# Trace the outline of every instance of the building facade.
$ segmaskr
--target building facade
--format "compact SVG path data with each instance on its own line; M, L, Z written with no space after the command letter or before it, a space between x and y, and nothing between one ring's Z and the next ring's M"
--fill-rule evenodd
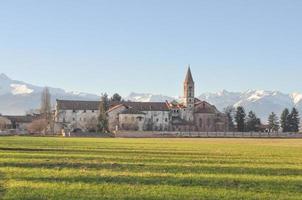
M38 116L36 115L25 115L15 116L3 115L5 116L0 115L0 130L3 129L9 129L14 130L23 131L27 130L27 128L34 120L38 118Z
M111 102L107 113L110 131L117 131L121 130L134 131L189 131L210 132L227 131L227 117L212 105L205 101L195 98L195 85L190 68L189 66L183 86L183 98L182 102L125 102ZM78 129L83 131L87 131L96 124L99 113L100 101L81 101L57 100L56 112L55 116L57 127L72 130Z

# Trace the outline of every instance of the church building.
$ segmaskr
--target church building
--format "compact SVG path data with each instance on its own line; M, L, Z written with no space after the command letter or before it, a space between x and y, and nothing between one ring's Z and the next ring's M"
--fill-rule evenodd
M227 118L224 114L217 110L215 106L210 104L207 102L195 98L195 85L190 68L189 66L183 85L183 98L181 102L126 102L111 102L110 107L107 113L110 131L179 131L218 132L227 131ZM96 101L79 101L57 100L56 115L56 122L61 128L80 129L83 131L88 131L87 123L91 126L91 121L96 121L98 114L98 109L100 102Z

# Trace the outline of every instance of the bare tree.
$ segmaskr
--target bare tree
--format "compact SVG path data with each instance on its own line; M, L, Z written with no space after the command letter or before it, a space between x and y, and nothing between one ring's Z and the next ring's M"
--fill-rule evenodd
M48 87L45 87L42 93L41 98L41 102L40 113L47 123L46 124L44 128L44 132L45 134L49 126L51 133L53 133L53 124L51 108L51 96Z
M51 112L51 97L48 87L45 87L42 93L41 98L41 102L40 113L43 114L50 114Z
M31 123L27 126L27 130L31 133L36 134L41 134L45 132L45 127L47 127L48 123L45 119L38 119L40 120L36 120Z
M235 112L236 112L234 107L233 106L229 106L225 108L224 111L224 112L227 117L228 121L227 120L228 125L228 129L229 131L233 131L235 130L234 119Z
M6 120L1 117L0 118L0 130L5 130L7 125L7 124Z

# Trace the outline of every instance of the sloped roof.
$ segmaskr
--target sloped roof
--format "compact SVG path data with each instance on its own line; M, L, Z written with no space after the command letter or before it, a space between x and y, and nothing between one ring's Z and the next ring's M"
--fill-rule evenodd
M87 101L67 100L57 100L57 109L60 110L97 110L99 109L100 101ZM117 106L120 104L133 108L139 111L169 111L169 109L166 103L164 102L111 102L110 105L111 109L113 106Z
M139 111L169 111L169 107L168 107L167 103L163 102L123 102L123 104L127 106L135 109Z
M57 100L57 109L62 110L98 110L100 105L100 101L88 101L70 100Z
M144 115L146 114L142 112L133 108L129 108L125 110L120 113L121 114L133 114L140 115Z
M206 113L219 114L220 112L216 107L212 105L205 101L197 101L198 99L195 102L195 113Z
M107 111L108 114L110 112L117 109L118 108L122 107L126 107L126 108L128 107L123 104L117 104L119 105L114 105L110 107Z
M23 115L25 116L2 116L8 119L13 122L22 123L30 123L34 120L37 119L37 116L27 115Z

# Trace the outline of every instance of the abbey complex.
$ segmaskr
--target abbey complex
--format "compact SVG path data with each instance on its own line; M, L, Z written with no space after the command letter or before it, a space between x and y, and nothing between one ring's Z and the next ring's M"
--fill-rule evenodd
M183 85L183 98L182 102L130 102L126 101L116 102L111 102L107 112L109 127L111 131L182 131L184 132L189 131L207 132L227 131L227 118L224 114L217 110L215 106L210 104L207 102L195 98L195 84L189 67ZM86 131L93 122L97 120L99 113L99 101L84 101L62 100L57 100L55 119L57 127L61 129L78 129Z

